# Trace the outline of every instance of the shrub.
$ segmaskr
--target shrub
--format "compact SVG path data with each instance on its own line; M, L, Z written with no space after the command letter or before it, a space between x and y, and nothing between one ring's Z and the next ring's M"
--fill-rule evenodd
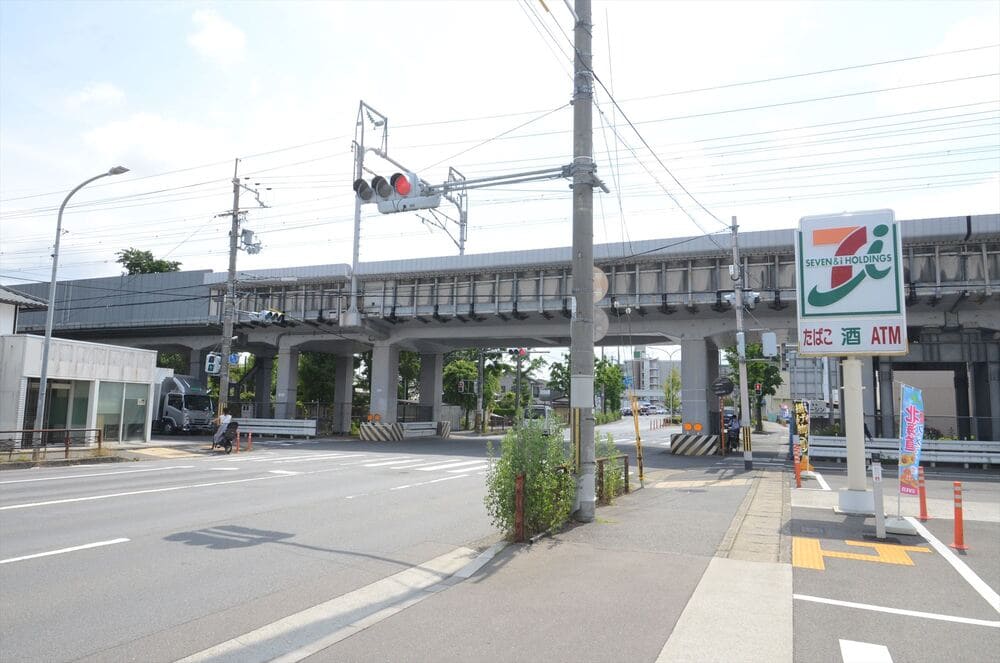
M496 450L491 443L488 448L491 464L486 476L487 492L483 502L494 526L508 534L513 533L515 521L515 482L517 475L524 474L524 512L525 532L528 536L560 526L569 518L575 494L575 477L567 470L570 460L559 429L546 436L540 421L528 421L518 424L508 432L500 443L499 456L494 455Z
M621 416L620 412L610 412L604 413L599 411L595 411L595 421L596 425L600 425L609 423L620 420Z
M615 497L624 492L623 459L616 459L605 462L603 468L603 477L604 485L603 502L610 505ZM620 454L614 443L613 436L609 433L603 437L595 434L595 458L610 458ZM595 476L596 481L600 484L601 476Z

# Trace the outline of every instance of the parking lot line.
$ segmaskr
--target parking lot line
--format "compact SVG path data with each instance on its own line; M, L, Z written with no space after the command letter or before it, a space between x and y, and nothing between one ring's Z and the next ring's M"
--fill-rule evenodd
M885 613L972 625L996 628L1000 628L1000 621L992 621L917 611L865 604L800 594L793 594L793 599L843 607L853 608Z
M1000 612L1000 595L994 590L963 562L959 559L955 553L934 536L916 519L912 517L905 517L907 521L914 526L918 533L940 553L971 586L978 593L998 612Z

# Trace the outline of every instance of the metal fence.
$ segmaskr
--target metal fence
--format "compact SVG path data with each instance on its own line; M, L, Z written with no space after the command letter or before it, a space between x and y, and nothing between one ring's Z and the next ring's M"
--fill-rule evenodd
M94 446L99 450L103 450L103 433L101 429L93 429L28 429L6 430L0 431L0 453L6 453L10 461L16 451L23 453L29 451L35 454L47 455L50 448L63 449L65 459L69 457L70 447L87 447Z

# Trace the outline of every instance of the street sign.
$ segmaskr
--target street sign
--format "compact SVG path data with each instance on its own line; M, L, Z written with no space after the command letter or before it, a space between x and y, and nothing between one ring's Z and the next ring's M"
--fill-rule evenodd
M866 355L898 355L908 353L900 230L890 209L849 214L801 218L795 241L798 300L798 352L803 355L821 356Z
M624 382L624 386L628 387L632 387L633 380L631 376L624 376L623 380Z
M239 354L237 353L231 353L229 356L229 364L232 365L238 365L239 361Z
M720 377L712 383L711 387L714 395L721 397L727 396L734 392L735 385L731 380L725 377Z

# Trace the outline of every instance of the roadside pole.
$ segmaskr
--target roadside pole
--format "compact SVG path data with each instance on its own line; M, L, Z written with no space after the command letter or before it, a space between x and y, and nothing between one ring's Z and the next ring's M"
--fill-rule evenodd
M230 377L230 359L235 310L235 282L239 227L239 210L240 184L238 174L239 158L234 163L233 188L233 207L231 215L231 223L229 249L229 261L226 293L223 312L223 327L221 343L222 362L220 368L219 387L218 416L222 417L223 409L228 406L228 396Z
M592 112L593 97L591 0L575 0L576 21L574 35L574 87L573 162L571 166L573 187L572 238L572 294L575 301L570 327L571 387L571 409L573 444L580 452L580 466L576 494L576 518L583 523L594 521L596 507L595 480L594 402L593 277L593 191L595 166L593 161Z
M746 347L743 319L743 273L739 259L736 216L733 216L731 225L733 262L731 277L734 282L736 316L737 322L737 342L741 411L740 416L744 463L744 468L748 471L753 469L753 465L750 424L749 387L747 374Z

